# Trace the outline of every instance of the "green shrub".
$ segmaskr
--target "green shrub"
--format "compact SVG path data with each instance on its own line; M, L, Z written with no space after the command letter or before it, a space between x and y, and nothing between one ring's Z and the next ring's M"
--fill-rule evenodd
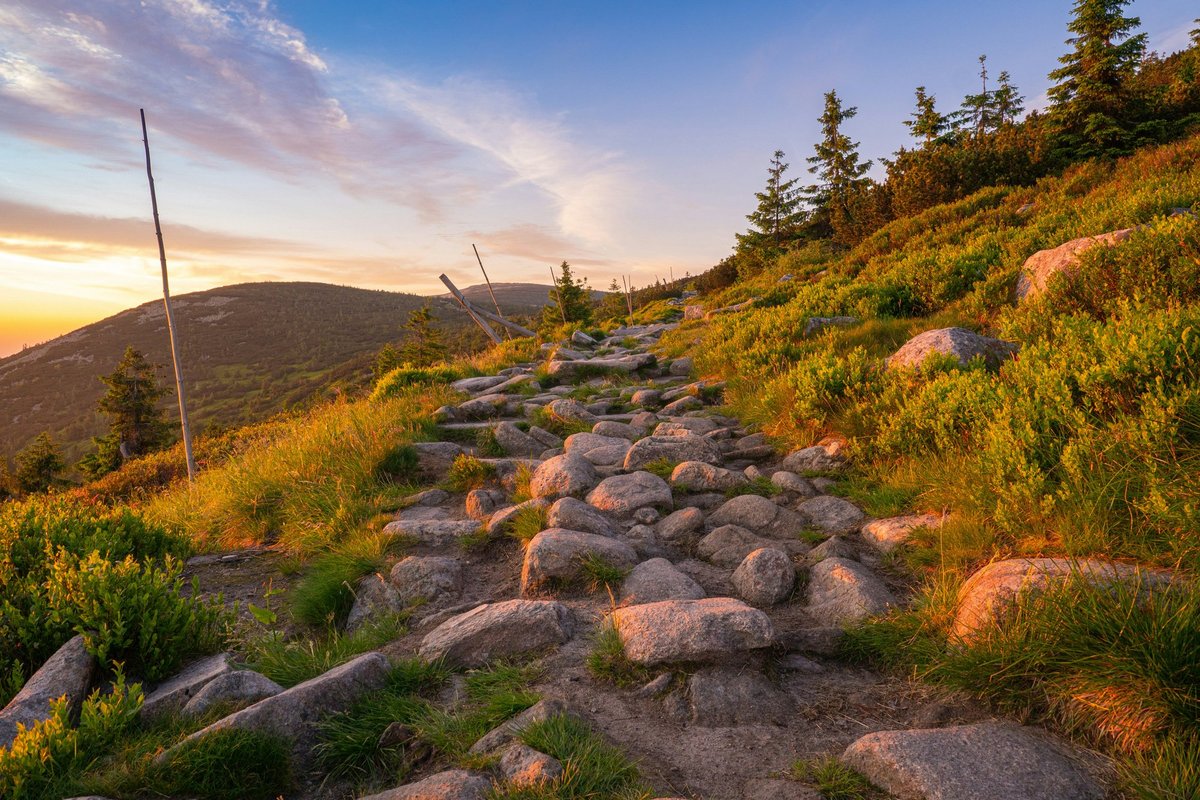
M871 800L875 798L882 798L887 796L875 787L863 776L831 756L819 759L799 760L793 764L790 775L797 780L814 785L825 800Z
M608 681L620 687L630 687L644 684L650 680L650 671L628 659L625 653L623 641L614 625L610 622L601 625L592 649L587 658L587 665L591 673L598 678Z
M494 466L475 457L465 454L459 454L449 469L446 480L446 485L449 490L456 492L465 492L483 487L486 483L494 478L496 474Z
M337 550L317 557L308 567L303 577L291 592L291 613L298 621L313 625L341 625L353 606L358 582L361 578L383 567L389 542L385 537L367 536L356 540L357 546L352 547L342 546Z
M382 482L410 482L416 477L419 464L419 455L415 447L409 444L404 444L389 449L375 466L374 473L377 479Z
M425 386L432 384L448 384L467 376L465 371L455 366L438 365L436 366L416 368L412 367L402 367L389 372L380 378L371 395L372 402L400 396L411 388Z
M488 427L480 428L476 435L475 443L479 453L483 456L497 458L506 456L507 453L497 440L494 428L489 426Z
M114 564L94 552L82 560L61 551L56 555L46 584L48 604L53 622L68 625L83 637L86 647L104 666L125 661L150 681L159 681L173 674L186 660L195 655L216 651L223 644L227 615L221 597L206 602L199 597L199 585L193 581L190 597L183 597L182 563L168 556L162 567L135 560L131 555Z
M644 465L642 469L655 475L665 480L669 480L678 463L664 457L652 461Z

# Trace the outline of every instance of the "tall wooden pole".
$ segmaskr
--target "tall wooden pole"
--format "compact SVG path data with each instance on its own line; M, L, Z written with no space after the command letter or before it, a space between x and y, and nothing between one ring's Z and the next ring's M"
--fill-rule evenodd
M472 245L473 249L489 290L490 295L495 307L497 316L502 318L503 316L489 278L484 267L479 253L474 243ZM506 338L511 338L511 334L505 327Z
M140 109L141 123L145 150L146 168L159 253L163 287L164 303L174 371L189 482L195 481L196 467L193 454L184 383L178 350L169 291L168 273L165 249L159 218L154 181L152 174L150 153L144 109Z

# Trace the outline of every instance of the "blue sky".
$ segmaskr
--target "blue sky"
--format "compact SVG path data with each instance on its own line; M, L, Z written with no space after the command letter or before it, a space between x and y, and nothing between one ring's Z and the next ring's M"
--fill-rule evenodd
M816 137L823 93L832 87L860 112L848 129L869 159L889 154L909 140L902 121L911 109L913 87L924 83L947 110L977 87L977 55L986 52L993 75L1006 68L1033 108L1040 104L1065 38L1071 3L1043 0L1012 2L471 3L214 0L3 0L0 4L0 355L157 296L159 286L137 126L137 107L146 106L174 290L181 292L248 280L313 280L433 294L442 270L464 285L478 281L469 245L478 243L494 280L543 280L549 266L567 258L598 287L625 273L640 285L663 275L702 271L727 254L763 182L769 153L781 147L798 175ZM1182 48L1197 11L1193 0L1139 0L1131 6L1157 50Z

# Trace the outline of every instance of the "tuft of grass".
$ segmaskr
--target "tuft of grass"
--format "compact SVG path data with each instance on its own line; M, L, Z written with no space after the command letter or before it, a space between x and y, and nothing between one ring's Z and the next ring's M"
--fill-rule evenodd
M533 425L540 427L561 437L565 438L575 433L590 432L593 426L580 421L563 419L556 416L546 407L541 407L533 410L529 416L529 422Z
M653 795L642 782L638 769L622 752L610 745L578 719L561 715L530 725L519 737L526 745L555 758L563 764L563 774L553 781L539 786L498 788L489 795L490 800L591 800L599 798L612 798L616 800L645 800Z
M407 777L415 762L434 757L464 766L481 767L480 759L467 753L471 745L491 729L537 702L540 697L526 688L540 675L537 665L496 664L464 675L467 700L446 711L434 703L436 694L449 678L452 672L440 663L429 664L416 659L402 662L391 671L385 689L365 695L346 712L331 715L318 724L319 741L316 750L319 763L333 777L350 779L363 789L378 788L381 784L394 785ZM392 737L383 737L392 725Z
M532 499L531 485L533 474L533 470L528 464L522 463L518 463L514 479L514 488L512 494L511 499L514 504L518 504L526 501Z
M404 483L412 481L416 477L419 461L418 452L411 444L404 444L389 449L377 463L374 470L374 475L378 481L386 483Z
M797 760L792 766L790 773L794 779L814 786L826 800L872 800L886 797L885 793L876 788L862 775L839 761L833 756L823 758L807 760Z
M873 480L863 475L854 475L847 480L838 483L833 489L833 493L851 500L870 516L880 518L898 516L913 510L913 503L919 495L919 490L911 486L899 486Z
M760 476L743 484L731 487L725 491L726 497L731 498L744 495L754 494L769 498L782 493L782 489L765 476Z
M598 631L592 650L587 657L587 666L594 676L623 688L643 685L650 680L651 676L648 669L631 661L626 655L623 642L617 629L610 620L602 625Z
M515 513L509 524L508 535L524 544L528 544L537 534L545 530L548 522L548 509L537 506L526 506Z
M648 463L642 467L643 470L651 473L665 480L669 480L671 475L678 463L664 457L657 459Z
M456 492L465 492L482 487L496 475L494 466L468 454L460 454L452 464L446 479L446 486L448 490Z
M495 431L493 427L485 427L479 429L475 438L475 444L480 454L486 457L500 458L506 456L506 452L496 439Z
M317 557L309 566L302 579L291 591L289 604L294 618L298 621L312 625L340 625L353 606L356 586L361 578L383 568L388 553L396 549L396 539L379 534L367 534L358 536L333 551Z
M830 534L824 532L813 528L804 528L797 533L797 537L803 541L811 545L817 545L823 542L829 538Z
M258 731L227 729L215 732L195 741L183 744L160 769L152 772L152 785L157 795L182 795L210 800L272 800L291 790L292 785L291 762L291 741Z
M312 638L288 639L281 631L269 631L265 634L244 640L240 649L249 668L261 673L285 687L291 687L317 676L361 654L376 649L404 634L405 615L393 615L363 626L352 633L343 633L331 628L325 635Z
M1160 743L1146 751L1135 754L1130 758L1118 763L1118 774L1121 785L1130 796L1142 800L1177 800L1200 797L1200 734L1193 733Z
M601 556L595 553L590 553L581 559L580 566L587 583L588 590L594 592L603 588L611 594L614 586L618 586L630 571L611 564Z

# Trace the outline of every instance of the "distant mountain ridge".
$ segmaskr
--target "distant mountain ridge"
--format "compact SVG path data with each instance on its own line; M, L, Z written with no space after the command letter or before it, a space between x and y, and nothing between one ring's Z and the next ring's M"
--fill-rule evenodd
M259 420L309 398L336 383L361 384L367 380L372 356L382 345L402 339L401 328L410 311L429 301L439 322L451 329L471 324L450 299L304 282L245 283L173 297L192 420L198 431L212 424L237 425ZM152 363L159 364L162 383L174 387L162 301L151 301L0 360L0 456L12 456L43 431L51 432L71 462L88 450L91 437L105 431L107 421L94 410L104 388L98 377L112 372L128 344L142 351ZM493 284L505 314L530 314L546 303L551 287L533 284ZM491 304L486 285L462 289L470 299Z

